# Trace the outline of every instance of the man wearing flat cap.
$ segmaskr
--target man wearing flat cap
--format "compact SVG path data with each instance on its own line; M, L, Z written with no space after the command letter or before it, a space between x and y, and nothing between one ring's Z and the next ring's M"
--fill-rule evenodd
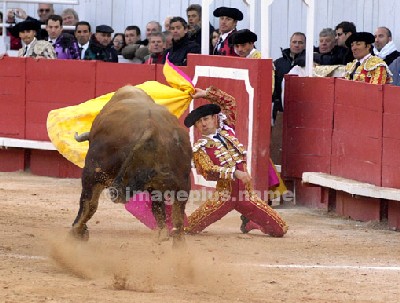
M211 198L204 203L188 217L188 225L184 228L187 233L198 233L227 214L234 209L250 220L241 232L247 232L253 229L259 229L264 233L276 237L281 237L287 232L287 225L273 209L265 202L259 198L252 188L251 178L246 168L246 151L244 147L238 140L235 135L236 111L236 103L235 98L214 87L203 90L196 87L193 99L203 98L211 102L199 107L191 112L184 120L185 126L189 128L193 125L203 136L193 145L193 159L197 172L210 181L217 181L216 190Z
M84 60L98 60L106 62L113 62L118 63L118 54L116 50L112 46L112 40L111 35L114 31L110 26L106 25L100 25L96 27L96 32L91 37L89 42L89 46L85 53Z
M224 7L220 7L215 9L213 13L214 17L219 17L219 24L220 38L214 49L213 54L215 55L234 56L238 56L234 51L233 47L228 43L229 36L233 34L236 30L237 22L243 20L243 13L239 10L235 8Z
M358 81L374 84L384 84L392 82L391 72L385 62L379 57L372 55L373 44L376 38L371 33L365 32L358 32L351 35L345 42L347 46L352 52L355 59L354 61L347 64L345 68L345 78L349 80Z
M55 59L56 55L55 51L51 43L47 41L41 40L37 40L36 36L38 31L40 30L40 22L31 20L27 20L17 24L15 27L18 32L22 42L23 46L18 52L18 57L29 57L38 58Z

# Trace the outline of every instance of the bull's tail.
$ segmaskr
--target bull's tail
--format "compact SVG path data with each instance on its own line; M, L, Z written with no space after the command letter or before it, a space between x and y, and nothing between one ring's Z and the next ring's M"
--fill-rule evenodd
M89 136L90 132L86 132L79 135L78 134L76 131L74 137L77 142L82 142L87 141L89 140Z

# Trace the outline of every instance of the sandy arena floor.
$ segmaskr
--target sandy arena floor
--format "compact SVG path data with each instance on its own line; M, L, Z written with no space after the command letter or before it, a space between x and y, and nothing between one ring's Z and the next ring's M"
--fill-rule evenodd
M103 195L97 212L89 223L90 241L83 243L69 240L67 234L77 212L80 193L80 180L39 177L24 173L0 173L0 293L0 302L14 303L29 302L137 302L146 303L169 302L328 302L400 302L400 233L387 230L376 224L351 221L321 212L289 205L277 209L291 227L284 239L271 238L256 231L246 235L239 232L239 213L233 212L198 235L186 237L187 249L182 251L172 250L172 240L159 245L155 241L155 233L146 228L120 205L114 204ZM186 212L191 213L197 206L189 203Z

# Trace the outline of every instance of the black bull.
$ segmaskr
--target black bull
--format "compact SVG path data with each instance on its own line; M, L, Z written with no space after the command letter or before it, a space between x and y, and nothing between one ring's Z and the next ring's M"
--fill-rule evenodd
M191 185L190 180L192 149L187 131L180 126L178 119L163 106L156 104L143 90L130 86L125 86L117 91L113 97L104 107L95 119L90 132L77 137L78 141L89 140L89 148L82 174L82 189L79 212L73 224L72 233L76 236L83 238L88 238L87 223L97 210L99 197L103 189L107 187L114 189L114 202L127 203L127 195L139 191L149 191L152 195L153 206L152 211L157 222L160 238L166 235L165 221L166 217L165 208L165 199L159 198L172 193L171 200L173 201L172 210L173 232L174 240L183 238L184 212L187 200L182 193L189 194Z

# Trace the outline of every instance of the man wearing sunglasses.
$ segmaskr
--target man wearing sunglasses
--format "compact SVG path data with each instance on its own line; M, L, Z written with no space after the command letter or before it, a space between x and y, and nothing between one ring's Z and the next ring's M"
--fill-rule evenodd
M39 21L41 25L44 25L49 17L49 16L54 14L54 11L53 4L48 4L42 3L38 5L37 13L39 17L39 20L27 15L27 13L21 8L16 8L9 12L8 15L7 23L16 23L15 17L22 20L23 21L29 20L34 21ZM47 40L48 36L48 32L44 29L40 29L37 33L37 39L40 40ZM15 36L18 37L18 33L16 32L12 34Z
M340 56L343 60L342 64L346 65L348 63L353 61L354 59L351 49L348 48L346 44L346 40L353 34L357 32L355 24L352 22L344 21L340 23L335 27L336 35L336 40L338 47L339 45Z

